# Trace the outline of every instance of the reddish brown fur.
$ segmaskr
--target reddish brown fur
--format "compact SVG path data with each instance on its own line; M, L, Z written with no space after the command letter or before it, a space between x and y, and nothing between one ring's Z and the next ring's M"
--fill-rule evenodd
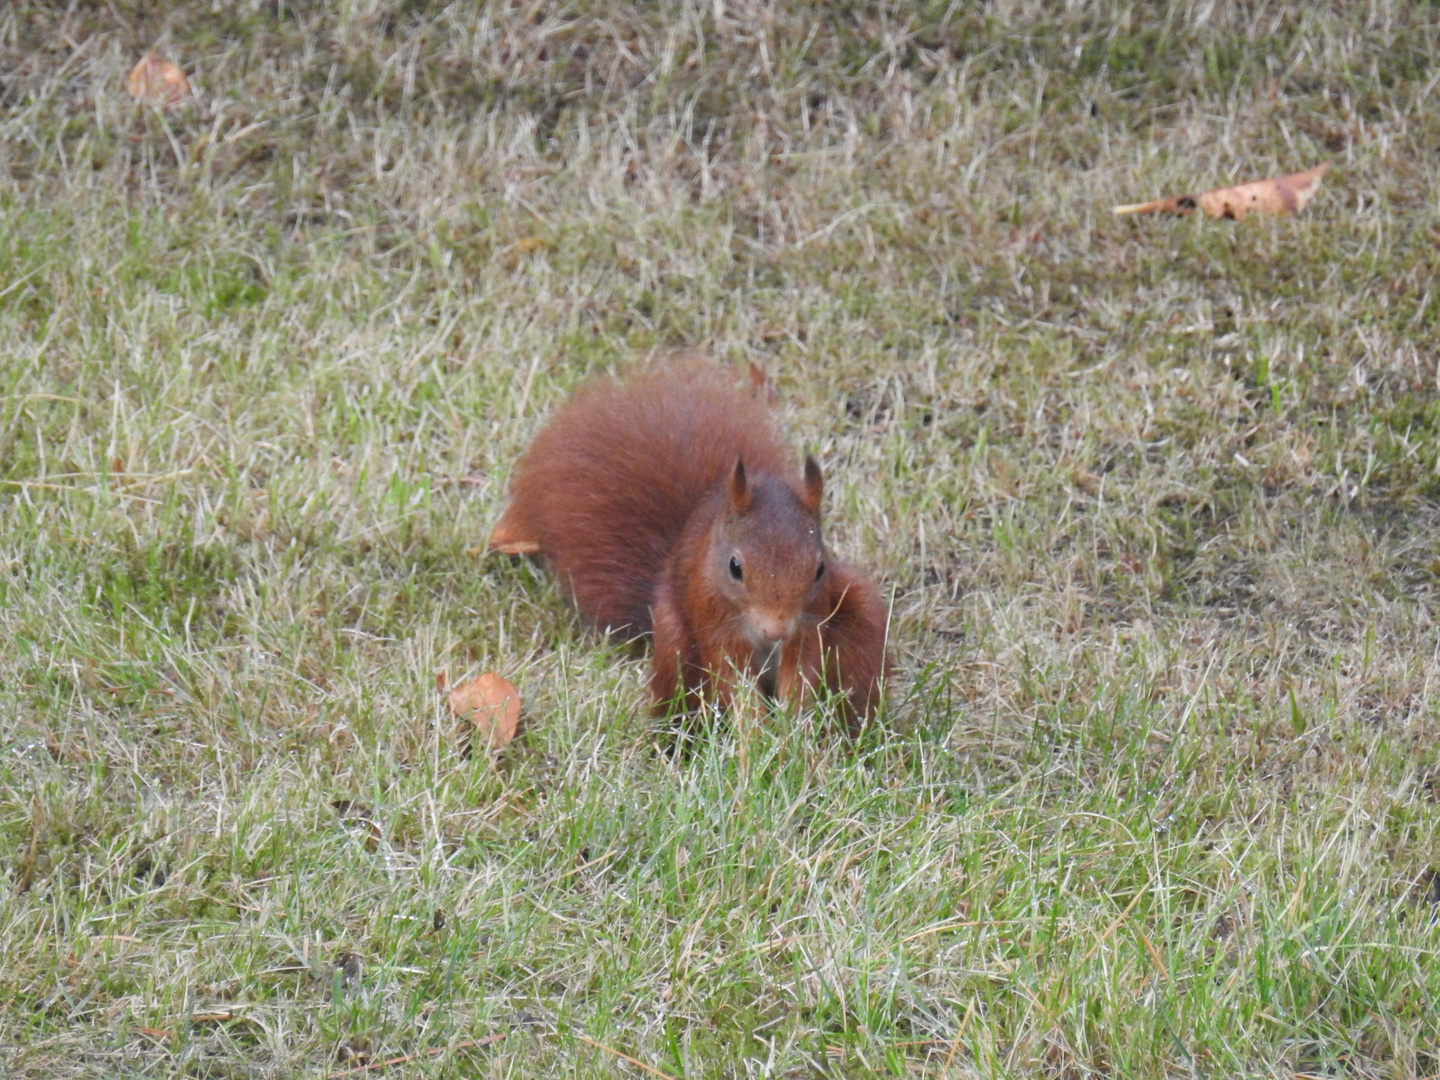
M836 560L823 546L820 533L821 473L811 461L802 477L763 403L712 365L672 362L619 383L606 379L583 389L544 426L515 470L509 507L492 537L492 546L533 541L590 622L623 635L654 631L655 651L651 687L659 710L678 700L688 709L704 697L728 706L737 677L759 677L766 691L788 700L820 685L849 699L851 724L873 711L885 665L886 607L872 581ZM743 578L726 579L731 556L743 565Z

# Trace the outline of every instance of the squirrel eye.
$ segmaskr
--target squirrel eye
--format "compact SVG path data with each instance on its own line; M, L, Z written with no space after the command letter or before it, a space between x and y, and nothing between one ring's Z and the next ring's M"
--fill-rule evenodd
M732 578L737 581L743 580L743 570L737 557L732 556L729 562L729 572Z
M825 572L826 566L825 562L822 560L818 565L815 576L815 580L818 581L822 578Z

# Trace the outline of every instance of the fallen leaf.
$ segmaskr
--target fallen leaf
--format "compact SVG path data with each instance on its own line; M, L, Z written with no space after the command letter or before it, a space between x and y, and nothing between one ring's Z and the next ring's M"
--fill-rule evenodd
M128 93L134 99L144 104L159 108L179 106L192 91L188 81L181 68L148 52L130 71L127 78Z
M1188 215L1198 208L1208 216L1242 221L1249 213L1300 213L1317 191L1322 178L1330 168L1329 163L1323 163L1309 170L1190 195L1177 196L1144 203L1114 207L1112 212L1118 216L1160 213Z
M136 1027L136 1032L149 1038L159 1041L167 1040L172 1037L172 1033L167 1030L148 1027Z
M448 696L448 704L454 714L471 725L475 734L485 739L492 751L498 751L510 743L518 734L521 711L520 695L512 684L496 673L487 673L456 685Z

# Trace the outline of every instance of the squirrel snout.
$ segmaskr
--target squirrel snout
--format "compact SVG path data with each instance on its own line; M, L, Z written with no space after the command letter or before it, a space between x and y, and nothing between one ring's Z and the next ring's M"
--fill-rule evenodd
M753 612L747 620L749 633L753 645L760 647L768 647L787 640L794 635L798 624L798 615L789 613L781 614L770 612Z

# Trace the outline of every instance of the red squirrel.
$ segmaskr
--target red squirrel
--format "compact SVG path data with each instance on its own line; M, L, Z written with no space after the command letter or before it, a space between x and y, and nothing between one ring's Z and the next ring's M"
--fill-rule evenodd
M754 678L764 695L791 702L822 687L837 696L852 732L874 712L886 666L887 607L873 581L834 557L821 537L822 471L812 456L797 467L759 394L744 391L718 366L691 360L661 364L624 380L601 379L584 387L543 426L513 472L508 507L489 539L490 550L541 555L581 612L595 627L624 636L654 635L650 690L658 713L678 703L687 713L706 700L728 707L739 678Z

